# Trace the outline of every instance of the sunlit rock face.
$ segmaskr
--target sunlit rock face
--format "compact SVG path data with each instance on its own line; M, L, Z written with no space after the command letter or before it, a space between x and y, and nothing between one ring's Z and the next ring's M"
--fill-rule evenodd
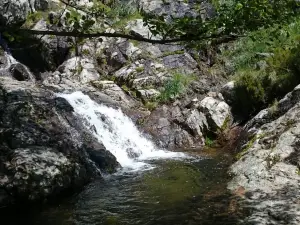
M228 184L229 189L235 191L241 189L245 190L244 202L246 207L251 209L252 214L245 220L245 224L252 224L259 220L259 224L299 224L300 220L299 207L298 200L300 196L299 190L300 180L299 172L300 158L299 150L300 136L300 107L299 103L300 97L300 88L298 85L293 91L288 94L278 103L278 107L263 110L247 123L245 128L248 132L248 137L238 156L239 160L231 166L230 172L233 176L232 181Z

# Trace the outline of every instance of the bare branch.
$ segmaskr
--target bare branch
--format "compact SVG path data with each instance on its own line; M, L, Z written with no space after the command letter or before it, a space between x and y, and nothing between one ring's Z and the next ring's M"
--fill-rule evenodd
M88 38L106 37L113 38L122 38L126 39L133 40L155 44L165 44L182 42L191 41L198 41L212 39L224 38L229 39L227 38L235 39L240 36L233 35L229 35L223 36L217 35L197 37L192 37L184 36L172 39L155 39L147 38L137 35L133 34L115 33L104 32L92 33L87 33L71 31L62 31L42 30L20 29L15 29L13 30L5 28L0 28L0 32L7 31L24 34L31 35L49 35L69 37Z

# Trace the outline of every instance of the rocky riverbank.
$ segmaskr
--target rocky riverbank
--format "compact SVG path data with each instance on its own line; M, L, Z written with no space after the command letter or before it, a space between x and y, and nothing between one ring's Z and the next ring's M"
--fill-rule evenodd
M47 35L41 36L37 35L10 42L7 38L1 38L0 63L0 207L16 201L39 201L58 195L64 191L79 188L104 172L114 172L119 165L114 156L83 126L81 121L77 118L71 105L64 98L57 97L56 93L70 93L78 90L90 96L94 101L115 108L121 108L156 145L167 149L184 148L202 148L216 138L222 144L229 142L231 148L236 148L237 160L230 169L233 178L227 187L239 195L245 206L252 208L252 214L242 223L257 224L299 224L300 220L298 203L299 193L298 133L299 95L299 86L276 105L262 111L245 125L243 136L231 129L237 120L231 113L231 107L239 96L235 96L234 82L227 83L228 77L210 70L211 59L206 53L192 50L180 45L167 45L138 42L120 38L90 38L74 45L76 39ZM51 19L59 19L63 27L65 17L62 4L55 0L13 1L0 0L0 25L26 26L38 30L58 30L62 29L51 24ZM182 1L158 1L139 0L136 5L149 12L177 17L185 15L195 16L193 0L189 3ZM123 22L127 32L143 37L153 36L140 18L131 18ZM206 11L201 16L208 18L215 14L210 4L204 2ZM105 24L105 29L112 33L118 31L118 27ZM37 15L47 15L49 22ZM79 1L81 5L90 1ZM171 89L177 85L182 89ZM235 140L228 140L228 136Z
M204 73L206 62L199 62L183 46L177 45L168 46L134 42L119 38L87 39L73 50L74 40L75 39L46 36L30 36L19 41L9 42L6 38L1 39L1 82L1 165L0 170L1 206L16 201L39 201L55 196L66 190L81 187L102 172L113 172L118 166L115 157L84 128L80 120L75 116L72 108L66 100L56 97L56 93L81 91L87 94L95 101L113 107L119 107L138 124L141 130L152 136L157 145L165 148L200 147L205 145L206 135L214 135L225 125L229 127L232 120L230 108L224 101L221 94L216 93L224 82L216 76ZM8 1L4 1L0 9L0 24L13 25L20 25L24 24L32 29L59 29L36 15L40 13L47 14L51 17L58 17L63 11L63 6L56 1ZM164 102L156 100L164 90L165 84L174 79L175 73L189 82L181 93L175 93L171 100ZM151 35L149 29L143 26L141 19L134 19L127 22L126 29L144 37ZM181 12L179 16L190 12L190 4L180 3L170 10L169 14ZM164 4L158 1L155 8L162 8ZM139 1L144 7L150 4L146 1ZM109 32L114 32L114 28L108 26Z

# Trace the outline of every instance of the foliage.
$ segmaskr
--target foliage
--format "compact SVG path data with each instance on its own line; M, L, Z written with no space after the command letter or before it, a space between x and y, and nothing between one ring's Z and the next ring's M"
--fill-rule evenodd
M300 37L300 17L296 17L290 24L282 26L274 24L272 28L262 29L250 33L245 37L241 38L232 44L226 45L221 46L221 54L218 58L225 61L232 66L232 73L236 72L240 70L256 68L259 61L264 60L267 56L272 54L276 49L280 49L284 48L293 47L297 44Z
M275 25L271 28L263 29L249 33L247 37L242 38L232 43L221 45L220 50L221 54L218 55L216 60L221 70L226 72L231 75L236 82L234 107L233 108L235 112L246 118L263 108L268 106L278 99L282 98L286 93L290 91L300 82L299 71L300 49L299 45L300 35L300 17L295 17L291 23L287 25Z
M28 15L26 20L22 27L27 28L32 28L33 25L41 19L43 18L43 13L39 11L38 11L31 13Z
M208 137L206 137L205 140L205 146L209 147L213 147L214 143L214 141Z
M177 97L181 94L183 94L186 88L190 83L190 82L194 80L196 78L192 75L185 75L177 72L175 73L174 73L171 79L165 83L164 87L159 97L160 102L168 102L173 99Z
M187 16L176 18L172 17L167 19L167 15L156 15L147 13L141 9L137 10L134 4L124 3L121 1L98 1L94 0L92 6L80 6L76 0L60 0L60 2L66 5L66 9L59 12L65 15L67 22L65 28L55 31L31 31L27 29L16 29L8 27L1 28L1 31L8 31L16 35L23 32L23 35L30 34L48 34L65 35L68 31L68 36L97 37L103 36L116 37L125 37L131 39L156 43L163 43L183 41L186 45L201 46L208 42L218 43L222 38L230 36L243 35L247 32L256 30L263 27L271 27L277 23L285 23L292 17L299 14L298 7L300 3L296 0L278 0L274 1L264 0L232 0L228 1L222 0L212 0L216 12L208 19L202 18L203 8L199 1L194 9L198 12L198 16ZM155 35L161 36L162 40L152 40L133 34L128 35L126 29L121 29L122 33L109 34L105 32L107 25L114 21L117 23L121 22L122 26L127 25L121 21L129 21L125 18L131 17L132 15L142 17L145 25L148 25L151 32ZM61 25L61 16L57 17L52 25Z
M288 92L292 90L300 81L300 43L294 47L277 48L272 55L267 58L265 67L261 69L248 70L242 70L237 73L236 78L236 84L235 93L236 91L238 109L243 115L248 116L256 112L271 103L277 98L281 98Z
M151 110L149 111L153 111L155 108L156 110L156 108L158 104L157 102L153 101L147 101L144 105L146 109Z
M299 13L298 7L300 3L296 0L278 0L274 1L264 0L255 0L223 1L214 1L215 9L215 16L207 20L201 17L201 10L204 10L200 5L198 8L199 17L189 17L171 18L174 20L166 22L166 19L164 15L150 15L146 13L143 13L144 23L149 26L151 32L155 35L159 34L165 38L180 37L187 40L201 40L212 39L228 35L237 34L243 34L247 31L251 31L256 30L261 27L268 27L273 26L274 23L283 23Z
M247 116L254 112L263 105L265 104L265 91L262 85L262 80L261 80L264 75L261 74L260 71L254 71L249 70L247 71L243 71L238 77L235 84L235 95L237 98L235 102L233 102L237 105L233 107L233 110L237 109L239 113L245 116Z

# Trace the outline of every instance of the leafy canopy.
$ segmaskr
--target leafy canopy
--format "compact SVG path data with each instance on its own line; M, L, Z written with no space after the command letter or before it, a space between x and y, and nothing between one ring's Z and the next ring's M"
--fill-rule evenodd
M161 35L165 39L177 37L180 37L184 40L200 40L211 39L229 35L238 35L264 27L265 28L271 26L275 23L283 23L288 21L299 13L299 1L295 0L220 0L212 2L215 8L215 12L210 19L204 18L201 14L202 8L199 7L198 12L199 16L193 17L172 18L171 22L166 22L166 15L156 16L158 15L143 13L145 25L148 25L153 33Z
M155 43L166 43L183 41L191 43L206 40L213 40L228 36L238 36L248 31L256 30L262 27L267 27L271 26L275 23L284 23L299 13L299 2L296 0L211 0L214 7L214 14L209 18L203 17L203 8L200 3L205 0L199 0L198 7L194 10L198 11L198 16L187 16L179 18L171 17L167 15L157 15L146 13L143 9L139 9L145 25L148 25L152 33L161 37L160 41L149 38L145 38L135 34L126 33L126 30L119 29L119 33L110 33L105 30L105 23L109 24L114 20L120 20L122 15L128 11L123 8L122 13L116 13L116 9L120 4L115 0L108 4L102 4L103 1L95 0L93 6L79 6L76 0L59 0L65 7L62 11L66 18L66 24L62 29L50 30L31 30L27 28L18 28L12 31L33 34L82 37L83 38L98 37L104 36L109 37L121 37L141 41L145 41ZM0 32L9 30L12 32L11 28L7 26L0 28ZM52 21L54 23L60 23L59 19ZM113 18L117 15L120 18Z

